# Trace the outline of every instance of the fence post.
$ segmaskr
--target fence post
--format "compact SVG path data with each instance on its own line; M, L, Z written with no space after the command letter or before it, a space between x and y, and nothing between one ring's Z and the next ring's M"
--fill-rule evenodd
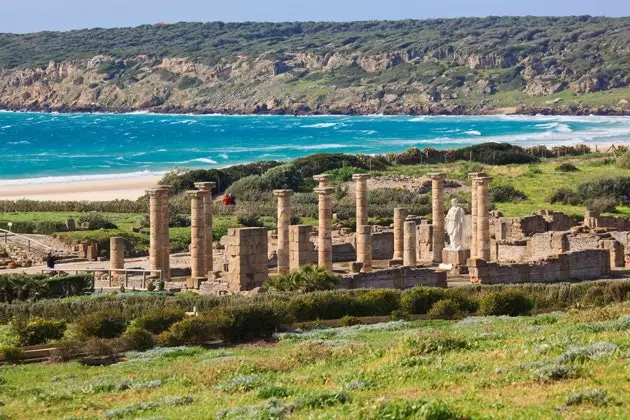
M125 270L125 276L124 283L125 289L128 288L128 272L129 271Z
M145 271L143 271L142 283L141 287L142 289L146 289L146 280L147 272Z
M108 272L108 287L112 288L112 272L110 269Z
M30 253L31 249L31 242L29 238L28 243L28 250Z

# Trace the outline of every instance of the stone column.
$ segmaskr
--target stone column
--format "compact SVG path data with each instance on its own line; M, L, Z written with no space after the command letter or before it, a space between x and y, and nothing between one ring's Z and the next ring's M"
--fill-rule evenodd
M159 186L160 196L161 220L162 224L161 233L161 252L162 256L161 258L163 275L162 276L164 281L170 280L170 251L169 228L169 203L168 199L171 186Z
M353 174L352 178L355 182L356 208L356 219L357 233L358 231L358 227L368 225L368 216L367 187L367 181L371 176L367 174Z
M361 272L372 272L372 227L368 225L362 225L357 227L356 244L357 262L362 263Z
M489 200L488 187L493 178L488 177L478 177L477 180L478 188L477 192L478 210L477 217L478 221L477 232L477 238L478 244L477 253L477 257L486 261L490 261L491 256L490 255L491 248L490 243L489 208Z
M124 241L122 237L110 237L110 270L124 270Z
M213 260L213 208L212 191L216 184L215 182L198 182L194 184L197 189L204 192L204 196L203 200L205 219L205 270L207 273L208 279L212 279L214 267Z
M288 189L274 190L274 194L278 199L278 229L277 227L278 237L277 255L278 259L278 274L282 275L290 273L289 237L291 197L292 197L294 191Z
M313 176L313 179L319 183L318 188L322 188L329 187L332 176L329 174L321 174Z
M417 266L416 243L416 225L415 221L404 221L404 245L403 266L410 266L414 267Z
M319 204L318 245L318 266L327 270L332 270L333 266L332 259L332 241L330 227L331 229L332 209L332 195L335 189L331 187L325 187L323 188L316 188L314 191L318 194Z
M205 277L206 273L205 266L205 234L206 230L205 223L204 200L205 192L195 190L186 192L187 196L191 199L191 243L190 247L191 259L191 279L188 285L188 289L198 288L199 283L199 279Z
M442 263L442 254L445 244L444 209L444 182L445 174L431 174L432 182L432 208L433 230L433 262L437 264Z
M149 270L163 270L163 249L162 244L163 236L162 232L163 228L162 213L162 191L158 188L154 188L146 191L149 196L150 211L149 209L150 227Z
M477 235L478 223L478 202L477 195L478 185L476 179L480 177L485 177L486 175L480 172L469 173L469 178L471 178L471 229L472 233L471 244L471 258L478 258L478 239Z
M403 260L404 246L404 226L405 220L408 215L408 210L404 208L395 208L394 211L394 251L393 260Z

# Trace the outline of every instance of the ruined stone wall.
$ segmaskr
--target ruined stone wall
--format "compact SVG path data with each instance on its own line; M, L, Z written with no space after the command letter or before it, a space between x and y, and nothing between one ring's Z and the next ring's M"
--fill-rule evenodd
M394 236L393 232L374 232L372 235L372 260L390 260L393 258L394 250ZM356 261L356 235L352 235L347 242L341 243L333 244L333 262L347 262Z
M348 289L364 288L379 289L392 289L390 288L405 289L417 286L447 287L447 276L446 272L424 268L398 267L366 273L359 273L346 276L342 279L340 287Z
M224 238L225 248L228 264L228 272L226 277L230 291L244 291L253 289L261 286L268 277L268 240L266 228L241 228L239 229L228 229L228 235Z
M314 230L313 226L307 225L294 225L289 227L289 262L291 271L295 271L300 267L306 265L317 265L317 252L315 249L315 245L311 240L312 233Z
M592 250L569 252L552 257L527 263L513 264L504 264L489 262L478 259L471 259L469 265L470 278L473 283L492 284L519 283L549 283L576 280L578 281L598 279L608 276L611 270L609 250Z
M553 231L566 231L575 225L574 219L562 213L556 212L541 211L537 214L518 218L510 218L506 217L492 218L490 221L490 233L498 240L518 240L538 234Z
M615 229L619 231L630 231L630 219L622 217L607 216L603 216L599 215L599 213L591 211L587 211L585 215L584 221L584 225L590 228L610 228Z

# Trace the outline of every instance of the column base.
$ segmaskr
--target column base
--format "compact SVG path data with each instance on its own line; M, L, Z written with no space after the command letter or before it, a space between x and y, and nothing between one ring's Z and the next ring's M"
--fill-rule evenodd
M456 274L467 274L468 272L467 261L470 257L471 253L470 249L463 248L461 249L444 249L442 252L442 257L443 263L439 266L445 268L447 267Z

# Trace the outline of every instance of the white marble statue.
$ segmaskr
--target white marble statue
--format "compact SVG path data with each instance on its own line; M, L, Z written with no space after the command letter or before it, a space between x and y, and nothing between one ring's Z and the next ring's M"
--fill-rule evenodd
M463 247L463 227L465 214L463 209L458 206L458 199L451 199L451 207L446 215L445 224L446 233L448 234L450 242L447 249L458 250Z

